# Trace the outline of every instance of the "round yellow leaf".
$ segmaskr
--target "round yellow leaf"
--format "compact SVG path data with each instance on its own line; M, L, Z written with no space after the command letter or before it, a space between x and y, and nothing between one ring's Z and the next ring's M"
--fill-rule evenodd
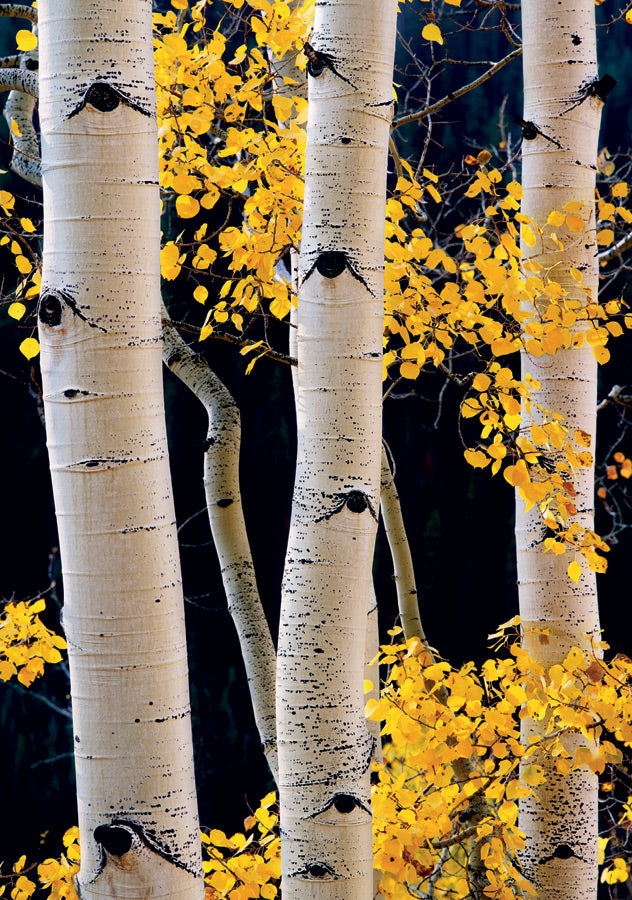
M16 266L21 274L26 274L30 273L32 269L32 265L26 257L22 255L18 255L15 259Z
M205 303L208 296L208 291L206 287L200 285L195 288L193 293L194 299L201 304Z
M570 578L576 583L577 583L581 575L581 567L579 563L574 559L569 565L567 571Z
M192 218L198 214L200 207L198 200L188 195L179 195L176 200L176 210L179 217L185 219Z
M19 302L14 302L9 306L8 311L8 315L14 319L18 320L21 319L26 311L25 305Z
M614 236L614 231L609 228L604 228L598 232L597 237L597 244L601 246L606 246L613 242Z
M429 23L422 29L422 37L426 40L436 42L442 45L444 42L441 32L438 26L433 23Z
M411 379L413 380L417 378L420 372L419 366L415 363L408 361L404 361L400 366L400 376L404 378Z
M20 352L29 360L38 355L40 348L39 342L34 338L29 337L22 341L19 347Z
M16 41L18 49L24 52L32 50L36 48L38 43L36 35L31 30L21 29L16 33Z
M576 215L566 215L566 224L568 229L573 232L579 232L583 231L584 227L584 220L580 216Z
M565 217L564 214L554 209L548 216L547 221L548 224L554 227L560 227L564 222Z
M527 246L532 247L536 244L536 237L532 229L527 225L521 225L521 235L522 239Z

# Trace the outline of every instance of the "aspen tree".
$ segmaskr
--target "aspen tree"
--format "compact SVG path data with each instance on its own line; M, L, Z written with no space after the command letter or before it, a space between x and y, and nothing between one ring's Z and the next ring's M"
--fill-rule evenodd
M579 309L597 300L598 272L594 194L598 136L603 97L598 81L593 0L563 1L553 5L545 0L525 0L522 5L524 86L523 191L522 211L543 231L535 244L528 232L522 242L523 262L532 258L540 265L539 276L560 284ZM527 837L522 859L526 874L536 887L538 900L588 900L596 895L597 857L597 777L584 766L563 775L548 764L545 783L521 803L519 825ZM598 637L599 627L595 574L584 566L576 582L567 574L568 556L544 552L545 528L536 506L528 513L518 499L516 529L520 607L524 648L546 669L562 661L571 648L579 646L590 654L589 638ZM583 342L591 326L584 321L576 326L574 342L579 345L536 360L523 353L522 379L533 377L542 384L535 398L543 408L563 415L572 438L576 428L592 436L591 453L594 449L596 401L596 363L590 346ZM576 519L585 529L593 528L593 466L574 471ZM523 741L542 733L547 721L523 720ZM579 735L563 739L572 756L575 745L586 741Z
M363 676L367 607L380 492L381 421L381 355L383 316L383 222L389 125L392 113L392 71L395 37L396 1L316 2L314 30L308 55L309 99L305 193L298 303L298 446L295 490L283 588L277 669L277 713L284 897L369 898L373 889L369 771L374 745L363 715Z
M182 590L167 451L162 391L159 202L151 0L39 0L40 104L45 235L39 321L47 436L64 574L64 621L69 647L81 853L78 885L82 897L140 897L201 898L203 889L193 765Z

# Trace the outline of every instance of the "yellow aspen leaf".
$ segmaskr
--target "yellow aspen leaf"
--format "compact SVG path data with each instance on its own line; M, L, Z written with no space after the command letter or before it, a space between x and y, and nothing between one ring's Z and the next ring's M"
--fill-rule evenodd
M507 466L503 472L503 476L509 484L515 487L520 487L530 482L526 464L524 460L520 460L514 465Z
M176 200L176 210L179 217L185 219L194 217L199 213L200 207L198 200L188 195L179 195Z
M579 563L574 559L569 565L567 571L570 578L576 583L578 582L581 575L581 567Z
M17 136L20 137L22 136L22 133L17 122L13 119L11 121L11 132Z
M566 225L569 230L573 232L583 232L585 223L581 216L575 215L566 215Z
M19 874L23 870L26 860L26 855L22 855L14 865L13 870L15 874Z
M15 263L18 270L21 274L26 274L30 273L33 267L30 261L26 257L22 255L18 255L15 259Z
M429 23L422 29L422 37L426 40L436 42L441 45L444 43L442 34L439 27L433 23Z
M14 319L19 320L22 318L26 311L25 305L19 302L14 302L9 306L8 311L8 315Z
M277 894L277 888L275 885L269 883L263 884L260 889L260 896L266 900L274 900Z
M401 377L413 380L417 378L420 372L420 367L414 362L406 360L407 361L402 362L399 370Z
M532 229L527 225L522 225L520 231L522 240L530 247L535 246L536 242L536 237Z
M511 181L506 186L506 191L516 200L522 200L524 195L522 187L520 183L516 181Z
M591 435L587 432L581 429L576 429L574 434L576 442L581 446L588 448L591 444Z
M564 223L565 217L563 213L556 210L552 210L549 214L547 218L547 223L554 227L560 227Z
M270 312L276 317L280 319L284 318L289 313L291 306L291 301L287 295L284 297L276 297L270 304ZM400 371L401 373L401 366Z
M593 354L597 362L601 365L603 365L609 361L610 357L610 352L606 347L602 346L593 346Z
M544 770L542 766L536 764L532 764L524 767L521 773L521 777L524 783L532 787L545 783L546 779L544 775Z
M33 233L36 229L33 223L30 218L21 218L20 221L23 230L28 233Z
M16 34L16 41L18 49L23 52L31 51L37 47L38 41L36 36L31 30L21 29Z
M176 9L181 10L185 10L188 8L188 4L187 0L171 0L171 5Z
M491 383L491 378L487 375L483 373L478 373L475 377L472 384L475 389L482 392L487 390Z
M627 184L624 182L619 182L612 185L611 193L613 197L627 197L629 189ZM626 14L630 16L630 13Z
M582 283L583 279L583 275L581 271L574 267L570 267L570 272L571 276L576 283Z
M482 451L468 448L464 452L464 456L467 462L474 468L485 468L491 461L489 457Z
M604 228L599 231L597 235L597 244L601 246L608 246L614 239L614 231L609 228Z
M527 701L527 696L524 690L520 685L512 684L507 689L505 695L506 699L514 706L520 706Z
M29 360L37 356L40 348L39 342L34 338L30 337L23 340L19 346L20 352Z
M530 429L531 439L535 445L544 446L548 445L548 439L545 431L538 425L533 425Z
M508 801L504 801L498 808L498 815L500 820L504 823L509 825L513 825L516 823L518 816L518 807L516 803Z
M193 296L196 301L203 305L208 297L208 292L207 288L201 285L198 285L193 292Z

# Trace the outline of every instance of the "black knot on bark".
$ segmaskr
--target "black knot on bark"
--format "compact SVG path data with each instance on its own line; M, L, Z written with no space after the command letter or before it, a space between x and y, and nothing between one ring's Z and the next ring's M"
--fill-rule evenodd
M343 814L347 814L352 812L358 804L356 799L354 796L347 794L337 794L334 798L333 805L337 812Z
M553 853L553 857L560 859L565 860L572 858L575 854L573 850L569 845L565 843L560 843L555 849Z
M131 848L133 840L133 834L131 830L123 826L117 825L101 825L96 828L93 833L96 841L111 855L119 857L128 852Z
M363 512L369 507L368 499L364 493L360 491L354 490L347 495L346 503L347 507L350 511L358 514Z
M38 70L39 66L38 60L33 58L28 58L24 64L25 68L30 71L34 71Z
M345 253L340 251L325 251L319 255L316 261L315 266L317 270L323 277L330 278L335 278L342 274L347 267L347 257Z
M333 875L333 871L330 867L323 863L312 863L306 867L306 872L311 878L318 879L322 879L330 877Z
M119 94L111 85L106 82L99 82L97 81L90 86L85 95L85 103L88 103L101 112L108 112L112 111L118 107L120 102L120 98Z
M62 315L62 304L58 295L53 292L48 294L43 294L40 300L38 316L41 322L46 325L53 327L57 326L61 323Z

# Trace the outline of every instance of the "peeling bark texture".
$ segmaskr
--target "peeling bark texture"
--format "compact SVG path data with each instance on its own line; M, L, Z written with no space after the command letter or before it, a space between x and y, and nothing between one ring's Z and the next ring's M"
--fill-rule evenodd
M180 378L202 403L209 417L207 449L204 455L204 484L209 520L214 543L219 560L229 610L237 631L249 685L254 714L264 752L275 780L278 776L276 740L275 697L276 654L259 595L242 508L239 480L239 452L241 441L240 414L232 395L212 371L205 359L192 350L168 321L163 306L164 338L163 359L172 372Z
M418 596L410 547L403 519L400 502L386 450L383 446L381 460L381 510L386 534L393 561L394 579L396 587L400 619L405 638L417 637L427 647L428 643L423 628L419 611Z
M298 314L298 446L296 479L283 589L277 669L277 722L284 900L316 897L320 900L368 900L373 894L373 877L369 774L374 745L364 717L363 681L366 623L379 498L381 435L381 375L383 296L383 224L389 126L392 114L392 78L397 0L320 0L316 5L312 44L334 63L309 79L306 174Z
M597 82L594 0L562 0L553 6L548 0L522 0L524 46L524 121L537 124L537 134L523 141L523 212L544 228L549 213L571 201L583 202L584 233L579 234L556 228L563 252L522 245L524 258L535 257L552 280L560 283L571 298L586 303L585 288L597 298L598 274L594 200L598 136L603 98L585 87ZM593 900L597 890L597 777L584 768L562 777L548 766L548 782L537 789L537 796L520 801L519 827L526 833L526 848L521 858L526 874L536 887L538 900ZM567 577L568 555L544 554L542 546L543 527L538 512L525 513L523 500L517 499L516 530L520 606L525 649L545 668L560 662L574 645L591 652L585 634L598 636L599 626L595 575L584 566L577 585ZM533 361L523 354L522 376L529 372L543 384L535 400L544 408L563 414L570 433L579 427L593 436L593 456L596 421L596 364L589 345ZM579 523L593 529L593 468L583 468L574 473ZM523 740L540 733L547 723L523 720ZM583 272L583 285L580 289L570 275L571 266ZM574 742L569 739L569 751L573 753Z
M194 779L183 604L162 395L158 174L152 42L151 0L40 0L40 107L45 236L39 330L48 444L64 577L64 621L69 648L81 854L77 884L82 898L161 898L199 900L204 895ZM131 102L100 105L90 88L105 84Z

